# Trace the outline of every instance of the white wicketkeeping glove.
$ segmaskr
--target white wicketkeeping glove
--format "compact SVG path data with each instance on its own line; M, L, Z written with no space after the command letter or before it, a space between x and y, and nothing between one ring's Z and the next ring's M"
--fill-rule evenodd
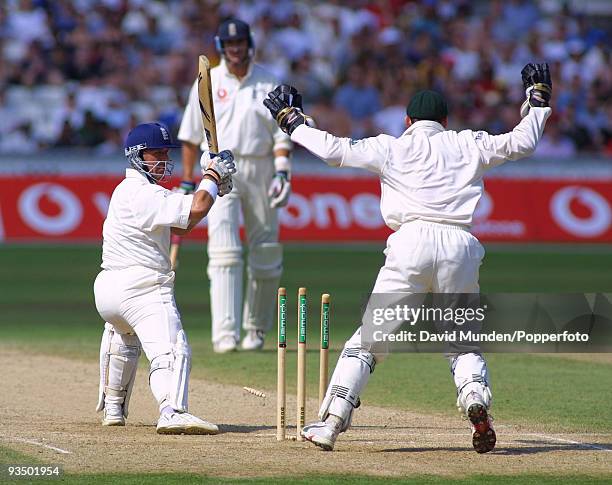
M279 208L287 205L291 191L291 185L288 171L277 171L272 181L268 191L268 195L270 198L270 208Z
M225 150L216 155L210 153L210 155L214 155L212 159L208 159L208 154L203 153L200 162L201 168L202 166L203 175L208 175L214 179L219 189L219 196L223 196L231 192L233 185L231 176L236 172L236 167L233 155L230 150Z

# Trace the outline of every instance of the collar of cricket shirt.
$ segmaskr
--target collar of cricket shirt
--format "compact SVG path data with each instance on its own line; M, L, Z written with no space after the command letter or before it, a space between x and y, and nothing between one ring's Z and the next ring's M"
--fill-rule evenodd
M418 130L421 131L425 131L428 135L432 135L444 131L445 129L441 124L435 121L427 120L419 120L406 129L402 135L402 136L410 134Z
M140 179L148 183L150 183L149 182L145 175L132 168L126 168L126 178L133 178Z
M242 78L238 78L237 76L230 72L226 62L223 56L220 63L220 67L223 69L224 76L237 80L241 84L245 82L252 75L254 63L252 59L251 61L250 59L246 75Z

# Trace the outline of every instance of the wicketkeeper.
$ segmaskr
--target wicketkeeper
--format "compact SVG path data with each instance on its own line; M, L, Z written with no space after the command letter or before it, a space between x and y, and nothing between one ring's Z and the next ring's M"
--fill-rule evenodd
M98 410L104 412L102 424L106 426L123 426L128 415L128 406L135 379L140 351L144 351L150 363L149 384L161 411L156 430L161 434L213 434L218 432L217 426L188 413L188 388L191 363L191 352L174 298L174 274L170 266L169 250L171 233L181 235L188 233L208 212L218 196L227 195L232 189L232 175L236 170L231 152L222 152L203 166L203 178L192 195L169 192L157 184L171 174L173 165L169 157L169 149L181 147L174 143L166 127L158 123L146 123L137 126L128 134L125 144L125 154L132 166L126 170L126 178L114 189L103 229L102 271L98 274L94 286L96 308L106 323L100 349L100 384Z
M406 130L398 139L385 134L360 140L337 137L309 126L310 118L303 114L301 95L292 87L283 84L270 93L264 103L282 128L291 138L331 166L364 168L379 175L381 183L381 211L386 224L395 232L387 239L386 260L377 277L373 293L479 293L479 270L485 251L470 229L475 208L483 192L483 177L488 170L510 160L518 160L533 153L551 113L549 103L553 90L548 64L528 64L521 72L527 98L521 107L522 120L511 132L494 136L484 131L465 130L460 132L447 130L448 104L438 92L422 91L414 95L407 108ZM319 412L320 421L304 426L302 436L326 450L332 450L339 434L349 428L353 411L360 404L359 397L381 356L371 352L362 341L359 328L346 343L337 364ZM457 391L457 405L471 422L473 447L480 453L491 451L495 447L496 437L489 413L492 397L486 362L480 353L455 353L449 360Z

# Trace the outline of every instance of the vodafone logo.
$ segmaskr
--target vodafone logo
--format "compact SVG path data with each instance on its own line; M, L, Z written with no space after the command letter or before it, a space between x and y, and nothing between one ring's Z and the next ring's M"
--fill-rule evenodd
M607 178L568 182L559 180L494 178L489 180L474 213L473 232L485 241L541 241L545 242L568 241L598 241L612 243L612 181ZM0 195L0 242L68 240L100 242L103 221L107 213L112 192L123 177L103 177L92 175L72 177L50 176L42 180L36 176L0 175L0 182L6 189ZM351 241L381 240L389 236L390 230L385 226L380 213L379 180L363 178L347 179L345 184L320 176L297 174L294 190L287 206L278 212L284 240ZM194 240L206 237L205 219L191 236Z
M18 201L18 210L23 221L31 228L40 233L50 235L59 235L69 233L78 227L82 219L82 207L80 201L72 192L61 185L52 183L38 183L27 188L21 195Z
M523 237L526 232L525 224L519 220L496 220L491 217L494 207L494 201L491 195L487 191L483 191L482 195L477 204L473 216L473 231L480 237L488 237L502 238L506 237L516 239Z
M557 191L551 199L550 208L553 218L559 226L572 235L582 237L598 237L605 233L610 227L612 220L612 212L609 202L600 194L591 188L576 186L568 186Z
M294 229L303 229L312 225L319 229L328 229L336 227L340 229L348 229L353 225L370 230L383 228L384 224L380 210L378 196L370 193L357 193L351 198L335 193L315 193L307 196L294 192L291 196L287 206L280 211L279 218L283 227Z
M218 95L219 100L223 100L227 95L228 94L226 90L223 88L219 88L217 92L217 97Z

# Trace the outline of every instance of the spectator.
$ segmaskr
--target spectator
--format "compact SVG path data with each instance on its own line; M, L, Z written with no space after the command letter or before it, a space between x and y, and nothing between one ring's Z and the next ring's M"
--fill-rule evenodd
M94 147L104 142L107 127L105 123L99 120L90 110L84 113L84 121L82 127L77 131L77 135L81 144L90 147Z
M379 93L371 84L368 80L370 76L358 65L354 65L349 68L347 81L339 87L334 97L334 106L347 112L351 118L356 122L353 131L353 137L362 137L367 131L366 125L371 117L380 109L380 104Z
M8 22L8 28L10 37L26 44L32 43L34 41L38 41L50 43L52 38L50 34L47 14L44 9L34 5L31 0L19 0L16 8L9 8Z
M383 108L373 116L374 131L378 133L383 133L398 137L406 130L405 124L406 108L407 103L406 96L401 96L391 87L383 91Z
M77 132L71 124L69 120L65 119L61 125L61 129L59 133L53 146L60 148L67 148L77 146L79 143Z
M14 155L16 154L23 155L35 153L40 148L32 136L31 124L29 122L20 125L14 130L3 136L0 140L0 153Z
M576 110L572 104L565 110L560 113L560 129L568 136L572 139L578 150L585 151L590 151L590 137L588 131L582 126L576 123Z
M288 24L283 28L277 31L272 40L285 48L283 50L284 55L288 57L290 61L294 61L308 54L311 46L314 42L308 32L303 29L301 17L295 12L290 18Z
M309 53L291 63L292 83L300 92L307 92L309 102L316 103L322 102L324 97L328 94L326 87L322 80L318 76L312 64L312 58Z
M567 159L573 157L576 153L576 147L572 139L560 130L558 117L554 115L548 119L546 130L536 149L534 156L539 157L553 158L557 160L562 159Z
M0 83L6 96L0 98L0 112L9 119L0 122L0 146L11 147L27 133L38 138L25 144L26 150L69 143L94 147L115 136L114 129L125 135L133 125L162 117L176 133L183 99L195 77L196 57L204 51L214 65L220 60L214 48L214 33L219 22L230 15L249 19L254 27L257 60L282 79L301 87L315 107L341 124L353 138L381 131L398 134L397 121L401 116L401 97L428 86L444 93L453 106L452 127L478 126L498 133L510 129L513 115L504 108L524 98L515 74L522 65L533 60L550 62L555 88L554 108L559 117L560 131L571 138L578 152L602 153L609 144L609 115L603 105L612 93L612 67L609 24L612 18L612 2L600 3L597 20L588 14L587 2L560 2L524 0L493 0L489 2L462 0L397 0L385 2L232 1L175 0L148 2L141 0L12 0L0 3ZM47 126L41 126L41 104L36 93L49 84L64 91L63 104L43 104ZM91 111L90 130L83 133L84 112ZM594 99L584 100L587 92Z
M593 151L601 149L603 144L603 131L609 129L609 120L599 100L594 95L588 95L584 106L579 109L576 116L576 124L587 131L589 138L588 148Z

